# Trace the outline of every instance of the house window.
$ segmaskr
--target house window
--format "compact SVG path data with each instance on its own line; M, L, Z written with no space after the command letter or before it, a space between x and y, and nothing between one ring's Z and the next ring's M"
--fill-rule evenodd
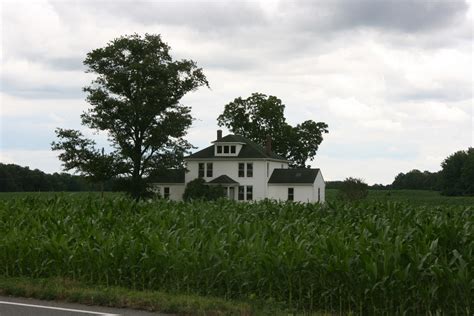
M247 163L247 177L253 177L253 163Z
M203 178L205 173L204 171L204 167L205 169L204 163L199 163L198 172L198 177L202 178L202 176Z
M170 195L170 188L168 187L164 187L164 195L163 195L165 199L169 199Z
M220 154L222 153L222 146L217 146L217 153Z
M224 146L224 153L227 154L229 153L229 146Z
M320 202L320 188L318 188L318 202Z
M243 163L239 163L238 166L238 177L245 177L245 164Z
M249 185L250 186L246 186L247 200L252 200L253 198L253 187Z
M237 153L236 152L236 147L237 146L234 145L230 146L230 152L233 154Z
M238 189L238 200L244 200L245 198L244 193L245 187L243 186L239 186Z
M294 199L294 188L288 188L288 201L293 201Z
M206 176L208 177L212 177L213 175L213 164L211 163L207 163L207 167Z

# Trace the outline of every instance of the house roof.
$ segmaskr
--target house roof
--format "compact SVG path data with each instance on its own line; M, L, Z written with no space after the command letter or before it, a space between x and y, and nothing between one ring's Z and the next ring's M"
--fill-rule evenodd
M238 182L237 182L228 176L226 175L222 175L208 182L208 184L238 184Z
M150 180L155 183L184 183L185 181L185 169L167 169L161 171L154 175L150 177Z
M264 147L242 136L238 135L234 135L230 134L222 138L218 141L213 142L226 143L226 142L233 143L243 143L242 148L237 156L215 156L214 144L188 156L184 159L209 159L216 158L221 159L256 158L263 158L287 161L286 159L272 152L268 155Z
M272 183L276 184L283 183L305 183L312 184L315 180L320 169L274 169L268 183Z
M236 143L246 143L247 139L245 137L238 135L230 134L223 137L219 140L216 140L211 143L214 143Z

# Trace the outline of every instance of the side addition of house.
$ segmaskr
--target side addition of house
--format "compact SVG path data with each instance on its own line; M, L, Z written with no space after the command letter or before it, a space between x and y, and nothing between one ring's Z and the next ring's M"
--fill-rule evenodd
M208 147L184 158L187 170L170 170L165 174L158 176L154 181L154 187L161 196L174 200L181 200L187 183L199 177L204 179L208 185L219 185L223 187L229 199L244 201L262 200L266 198L284 201L325 202L325 183L320 169L297 169L289 168L288 161L272 152L270 139L268 139L265 148L241 136L232 134L222 137L222 131L218 130L216 140Z

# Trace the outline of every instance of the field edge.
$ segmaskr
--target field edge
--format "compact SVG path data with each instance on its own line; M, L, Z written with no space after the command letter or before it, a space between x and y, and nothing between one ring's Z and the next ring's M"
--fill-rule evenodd
M194 295L173 294L157 291L145 291L133 290L121 287L90 286L83 283L62 278L52 278L36 279L21 277L0 277L0 295L9 296L61 301L91 305L121 308L126 308L171 314L184 315L257 315L286 314L283 310L275 309L275 307L265 306L260 302L253 303L232 301L219 298Z

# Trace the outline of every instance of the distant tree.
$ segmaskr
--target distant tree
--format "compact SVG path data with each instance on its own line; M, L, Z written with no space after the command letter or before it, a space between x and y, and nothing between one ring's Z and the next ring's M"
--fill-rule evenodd
M48 191L94 191L97 189L87 182L84 177L71 175L66 173L60 173L48 174L36 169L32 170L27 167L23 167L13 164L4 164L0 163L0 192L25 192ZM105 190L110 190L111 185L108 181L105 185Z
M442 168L441 174L442 182L442 194L447 195L474 195L474 148L469 148L465 151L461 150L447 157L441 164Z
M421 172L420 170L414 169L406 173L399 173L395 178L391 186L395 189L401 189L424 190L440 190L440 172L433 172L425 171Z
M368 186L363 180L356 178L349 177L344 180L341 185L339 189L339 193L338 194L340 198L351 201L360 200L366 198L368 194Z
M205 184L205 180L201 178L196 178L188 183L186 186L185 191L182 198L186 201L195 200L202 200L207 201L216 200L220 198L225 197L225 193L223 187L219 186L210 186Z
M103 154L96 148L93 141L85 138L79 131L64 129L57 129L58 141L52 144L52 149L62 151L59 158L63 161L64 170L75 170L87 176L102 179L112 176L117 176L129 180L128 191L137 200L146 193L146 177L154 168L181 166L184 153L192 147L183 137L192 122L190 108L180 103L181 98L187 93L209 83L201 70L193 60L173 60L169 53L170 47L162 41L160 36L147 34L143 37L136 34L115 39L103 48L98 48L87 54L84 64L88 67L87 72L97 74L96 78L91 85L84 88L88 102L93 106L81 116L82 124L91 129L106 132L113 149L111 153Z
M232 132L243 136L259 144L264 145L268 135L272 136L272 150L277 154L289 160L292 166L299 167L305 167L308 160L313 160L317 152L319 146L323 140L323 134L328 132L328 124L321 122L316 122L312 120L307 120L293 127L287 123L284 114L285 106L279 98L259 93L254 93L246 99L239 97L226 105L223 112L218 118L218 125L227 127Z

